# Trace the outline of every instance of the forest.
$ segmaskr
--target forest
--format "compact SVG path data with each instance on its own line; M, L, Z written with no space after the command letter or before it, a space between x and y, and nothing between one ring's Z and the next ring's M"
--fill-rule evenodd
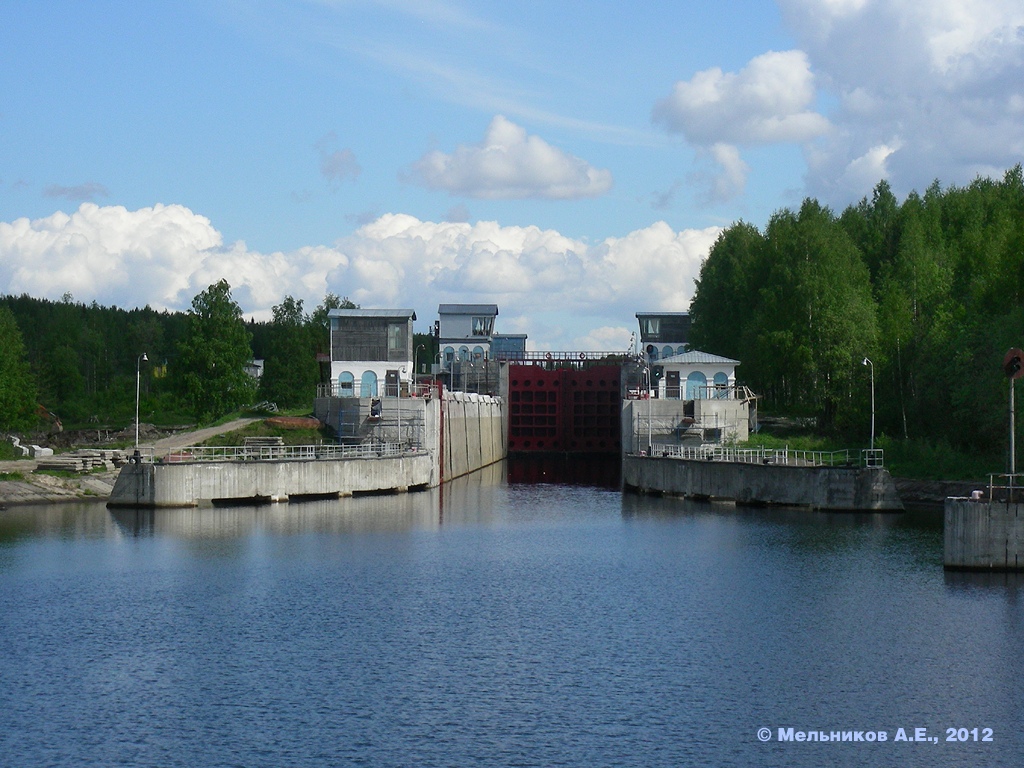
M148 307L129 310L76 302L68 293L59 302L23 296L0 296L0 431L26 431L51 428L58 419L63 427L130 425L134 420L136 385L140 387L140 420L158 424L188 424L215 418L238 408L265 400L286 408L311 408L320 374L315 354L328 351L329 338L327 313L332 308L356 307L350 300L330 294L309 314L301 301L287 295L267 322L246 321L224 280L195 296L190 312L159 312ZM258 385L244 370L252 359L264 359L264 373Z
M779 210L762 231L745 221L736 222L722 233L702 266L691 307L693 321L691 341L695 348L741 360L740 378L760 396L761 411L814 417L820 432L866 443L871 419L871 376L874 380L877 432L891 439L942 442L959 451L999 456L1008 447L1010 382L1002 368L1007 350L1024 346L1024 179L1019 164L998 180L979 178L966 187L932 185L922 194L913 191L901 204L885 181L878 184L871 195L837 215L814 200L806 199L798 210Z

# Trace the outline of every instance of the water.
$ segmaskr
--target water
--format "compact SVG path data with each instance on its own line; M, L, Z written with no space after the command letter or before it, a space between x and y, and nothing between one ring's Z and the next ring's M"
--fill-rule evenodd
M1024 753L1024 614L1021 575L969 576L943 573L938 515L842 515L770 510L625 496L608 487L507 483L500 467L428 493L252 508L111 512L98 505L0 511L0 764L15 766L818 766L823 765L1016 766ZM886 733L887 742L778 742L779 729ZM992 729L992 742L946 742L947 728ZM893 741L900 727L912 739L921 727L938 743ZM770 728L771 742L758 741L759 728Z

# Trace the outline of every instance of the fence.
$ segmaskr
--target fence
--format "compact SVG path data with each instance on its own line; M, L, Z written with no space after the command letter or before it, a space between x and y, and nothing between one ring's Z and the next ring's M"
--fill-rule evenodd
M398 397L398 389L396 384L388 385L382 381L363 387L360 381L345 383L333 382L317 385L317 398L331 397L364 399L385 397L392 398ZM434 384L411 384L403 380L401 387L401 397L416 397L429 398L435 390Z
M387 442L373 444L343 445L326 444L320 445L284 446L191 446L178 449L162 458L164 463L191 462L262 461L305 461L321 459L330 460L357 458L370 458L401 455L419 450L416 446ZM154 461L152 449L140 450L142 460Z
M663 457L693 460L730 462L787 466L849 466L884 467L883 451L879 449L825 451L792 450L788 448L776 449L761 448L743 449L717 445L686 446L653 444L650 455Z

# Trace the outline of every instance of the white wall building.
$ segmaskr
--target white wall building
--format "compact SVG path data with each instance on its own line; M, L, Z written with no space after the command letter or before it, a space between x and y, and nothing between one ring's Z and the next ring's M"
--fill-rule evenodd
M408 391L414 374L413 351L413 321L417 320L413 309L335 309L329 311L331 343L331 378L333 395L343 397L395 397L402 391Z
M439 321L439 345L442 371L451 371L455 362L468 362L477 363L490 359L491 342L493 338L495 319L498 314L498 306L493 304L441 304L438 309Z

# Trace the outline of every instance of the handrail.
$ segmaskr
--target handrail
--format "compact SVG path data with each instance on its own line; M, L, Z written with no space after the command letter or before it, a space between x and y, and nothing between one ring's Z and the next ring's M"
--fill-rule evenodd
M694 447L664 444L653 444L651 452L652 456L665 458L788 466L851 466L884 467L884 457L882 449L865 450L860 452L859 456L849 449L830 451L796 450L787 448L777 449L762 448L742 449L726 446L707 444ZM647 454L640 452L641 456Z
M420 452L419 448L402 443L388 443L337 445L332 444L289 446L190 446L177 449L162 458L164 463L246 461L299 461L391 457ZM152 453L147 458L153 462Z

